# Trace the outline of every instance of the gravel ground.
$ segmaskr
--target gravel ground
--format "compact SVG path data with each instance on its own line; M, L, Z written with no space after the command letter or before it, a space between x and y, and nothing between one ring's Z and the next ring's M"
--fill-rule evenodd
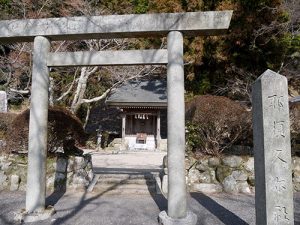
M159 195L121 195L115 196L111 195L91 194L86 194L82 192L76 193L66 193L62 196L61 194L51 194L47 199L48 204L55 204L55 208L57 212L51 219L42 222L30 224L56 225L60 224L85 225L90 225L94 224L103 225L157 225L157 217L159 212L166 209L167 203L163 196ZM217 225L221 224L230 225L236 225L255 224L254 210L254 196L240 195L229 195L225 194L211 195L210 196L198 193L192 193L189 202L190 209L198 215L198 225ZM25 192L2 192L0 194L0 224L16 224L12 222L13 212L25 207ZM295 224L300 224L300 194L295 194Z

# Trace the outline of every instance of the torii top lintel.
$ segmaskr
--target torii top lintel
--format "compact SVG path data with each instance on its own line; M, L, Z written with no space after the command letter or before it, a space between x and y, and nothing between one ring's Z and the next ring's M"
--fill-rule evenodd
M206 35L218 35L222 34L228 29L232 15L232 11L208 11L204 12L169 13L155 14L139 14L117 15L82 17L68 17L40 19L14 20L8 20L0 21L0 43L24 42L31 41L37 36L43 36L47 37L51 40L61 40L92 39L121 38L135 37L166 36L168 32L176 30L181 32L185 35L191 36Z

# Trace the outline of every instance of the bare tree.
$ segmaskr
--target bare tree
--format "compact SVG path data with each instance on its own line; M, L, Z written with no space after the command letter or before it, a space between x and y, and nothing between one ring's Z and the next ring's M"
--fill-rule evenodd
M86 67L66 69L58 68L52 69L50 80L50 104L55 104L63 102L68 106L73 113L76 113L82 104L90 104L105 99L112 90L127 80L150 75L161 68L157 66L148 66L142 67L138 66L134 66L126 68L114 67L98 67ZM9 46L9 54L0 55L0 74L7 78L7 88L12 91L21 95L30 93L31 75L32 43L26 44L17 44ZM62 4L66 7L57 10L60 16L84 15L97 14L112 14L108 9L99 7L96 12L91 6L91 2L79 0L69 0L62 2L51 1L47 0L37 4L34 11L32 7L33 0L24 0L18 1L12 0L11 4L15 7L18 12L18 17L25 18L34 18L49 17L53 12L49 9L53 8L54 4ZM129 49L137 43L138 39L112 39L106 40L103 39L99 40L88 40L72 41L52 42L52 51L56 52L75 51L91 51L120 50ZM100 87L104 78L100 77L104 74L109 74L109 78L106 77L106 83L99 95L93 96L89 95L90 80L98 77ZM68 77L68 83L59 83L62 81L57 79L57 74L62 74ZM18 73L28 76L28 80L25 86L18 76ZM15 66L18 67L19 71L17 74ZM164 48L164 40L161 47Z

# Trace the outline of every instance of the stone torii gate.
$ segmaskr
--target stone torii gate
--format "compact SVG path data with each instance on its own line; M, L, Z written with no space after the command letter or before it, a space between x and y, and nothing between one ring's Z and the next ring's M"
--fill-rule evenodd
M47 138L48 97L49 79L49 67L62 66L122 65L167 64L168 124L168 171L169 175L168 196L168 210L160 213L159 218L161 224L186 224L196 224L197 216L187 210L185 171L185 128L183 50L183 35L191 36L206 35L220 35L225 33L229 26L233 11L211 11L203 12L127 15L119 15L83 17L56 18L0 21L0 43L26 42L34 41L31 97L29 135L28 172L27 176L26 209L27 215L45 211L45 198ZM162 37L167 35L167 50L146 50L90 52L50 53L51 41L63 40L94 39L149 37Z

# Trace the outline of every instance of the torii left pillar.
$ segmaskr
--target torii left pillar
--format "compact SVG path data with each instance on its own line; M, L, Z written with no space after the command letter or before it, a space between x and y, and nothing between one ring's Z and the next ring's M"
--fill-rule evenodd
M47 146L47 134L48 112L48 102L49 80L49 69L47 66L47 57L50 50L50 42L46 37L38 36L34 40L33 65L32 74L32 82L31 101L30 110L29 133L28 167L27 179L26 202L26 209L25 222L45 219L52 215L54 210L45 210L46 188L46 168Z

